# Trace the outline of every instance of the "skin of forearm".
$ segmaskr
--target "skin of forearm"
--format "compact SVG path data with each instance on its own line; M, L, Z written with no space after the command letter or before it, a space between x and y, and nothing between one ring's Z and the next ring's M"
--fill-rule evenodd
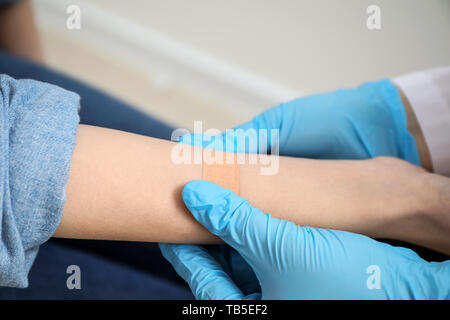
M55 235L56 237L161 242L206 243L218 241L193 219L185 207L181 197L181 190L188 181L201 179L201 165L175 165L171 160L171 150L173 146L172 142L92 126L80 125L77 134L77 141L72 160L67 189L67 198L61 221Z
M67 188L67 201L55 237L181 243L219 243L219 239L212 235L192 218L182 202L181 193L183 187L188 181L202 179L202 164L174 164L170 155L175 143L109 129L80 125L78 131ZM276 217L293 221L299 225L346 230L376 237L394 238L414 242L427 240L429 232L416 232L422 222L427 203L438 200L425 193L418 192L422 185L417 179L425 170L400 160L386 158L358 161L311 160L285 157L279 157L279 172L273 175L261 175L261 164L240 164L240 195L265 212L269 212ZM401 224L407 221L406 227Z
M258 175L256 167L247 165L245 170L241 170L241 181L252 179L252 185L241 184L241 192L247 199L252 199L252 204L266 212L274 213L276 217L292 221L301 226L309 226L342 230L354 232L377 238L401 240L450 254L450 179L445 177L429 173L423 169L399 159L382 157L361 161L346 161L315 160L281 157L280 162L280 172L273 176Z
M0 8L0 49L15 55L21 56L33 61L41 63L44 59L38 30L35 22L31 0L22 0L14 4L2 6Z

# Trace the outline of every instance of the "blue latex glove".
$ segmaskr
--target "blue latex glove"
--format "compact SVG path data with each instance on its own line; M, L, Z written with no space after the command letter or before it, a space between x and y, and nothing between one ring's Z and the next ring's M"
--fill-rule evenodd
M270 129L279 129L279 151L281 155L298 156L315 158L354 159L363 159L381 155L387 155L401 158L418 165L419 159L414 140L407 130L405 112L397 89L388 79L373 83L368 83L354 89L348 89L300 98L271 109L256 117L251 121L235 128L244 130L233 133L238 137L245 137L247 129L255 129L257 134L259 129L266 129L268 133L268 149L271 149ZM207 246L208 253L246 294L258 290L259 286L253 271L237 252L228 246ZM180 138L181 142L209 148L234 152L260 152L257 145L240 145L234 136L230 137L225 134L217 136L189 135ZM204 251L206 247L196 247L197 251ZM194 246L188 246L192 251ZM180 250L180 256L185 251ZM186 261L187 268L190 262Z
M400 158L420 166L419 156L413 136L408 132L406 114L398 90L392 82L388 79L375 82L370 82L353 89L342 89L329 93L324 93L300 98L277 106L257 116L252 120L235 128L244 130L255 129L258 134L260 129L266 129L268 136L268 150L273 146L270 137L270 129L279 129L279 155L324 159L364 159L380 156L390 156ZM257 145L243 147L236 144L236 139L230 139L224 134L214 137L198 135L188 135L183 137L179 140L189 144L234 152L256 153L260 152ZM214 140L221 140L219 145L214 146Z
M261 285L261 291L245 294L205 247L188 245L174 245L160 244L162 253L172 264L181 277L186 280L197 298L202 299L249 299L253 298L274 299L450 299L450 261L438 263L425 261L411 250L382 243L364 236L347 232L298 226L293 223L275 218L251 206L247 201L228 190L207 181L192 181L183 188L183 200L195 218L212 233L220 237L246 260L254 271Z

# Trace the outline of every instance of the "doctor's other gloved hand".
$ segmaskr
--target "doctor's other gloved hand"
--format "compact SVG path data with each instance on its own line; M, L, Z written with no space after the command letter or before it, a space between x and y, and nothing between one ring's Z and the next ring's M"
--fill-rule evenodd
M223 267L223 263L210 253L206 246L160 244L164 257L169 260L179 274L190 286L197 299L402 299L450 299L450 261L440 262L428 262L422 259L412 250L379 242L362 235L341 231L297 226L293 223L275 218L250 205L247 200L222 187L206 181L191 181L183 188L183 199L188 208L196 219L211 232L220 237L246 261L256 276L248 279L251 283L246 283L246 288L241 287L242 279L249 274L246 269L238 282Z
M261 149L260 138L266 142L267 150L273 151L276 146L280 155L321 159L366 159L378 156L390 156L405 160L413 164L420 165L420 158L414 137L408 130L407 117L398 88L390 80L385 79L380 81L366 83L356 88L346 89L340 89L333 92L317 94L303 97L284 103L270 109L255 117L250 121L234 128L233 133L227 136L227 131L215 136L194 134L181 137L180 141L189 144L231 152L259 153L267 151ZM248 129L253 129L256 136L255 143L245 143L251 135ZM278 131L278 136L271 136L273 130Z

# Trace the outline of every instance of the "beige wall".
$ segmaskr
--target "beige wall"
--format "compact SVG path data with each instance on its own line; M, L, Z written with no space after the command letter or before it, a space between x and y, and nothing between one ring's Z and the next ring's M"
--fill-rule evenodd
M286 88L288 92L309 94L345 86L354 86L364 81L394 76L415 70L450 64L450 1L446 0L280 0L274 1L244 0L89 0L90 4L105 12L110 12L126 20L159 33L182 44L186 44L218 60L242 68L248 76L261 76L280 88ZM249 115L254 114L280 101L254 102L244 103L233 109L233 92L214 96L199 82L196 86L187 87L175 82L163 91L158 90L158 80L152 82L153 73L141 68L128 65L130 58L118 51L108 49L95 42L83 42L83 36L92 32L87 28L79 32L80 37L66 30L62 21L60 27L49 27L45 18L41 18L40 22L46 46L47 56L51 65L131 102L138 107L172 123L190 128L195 120L205 120L208 126L224 129L247 119ZM366 28L366 9L369 4L377 4L381 9L381 30L371 31ZM36 11L45 11L48 0L35 0ZM80 4L83 14L83 0L73 0L66 3ZM60 14L62 20L67 16L62 10Z
M153 0L145 1L95 0L100 5L109 8L178 39L257 73L262 74L280 83L307 93L335 88L344 85L354 85L366 80L395 75L417 69L450 64L450 1L444 0L281 0L274 1L243 0ZM382 27L381 31L369 31L366 27L366 7L371 4L378 4L381 9Z

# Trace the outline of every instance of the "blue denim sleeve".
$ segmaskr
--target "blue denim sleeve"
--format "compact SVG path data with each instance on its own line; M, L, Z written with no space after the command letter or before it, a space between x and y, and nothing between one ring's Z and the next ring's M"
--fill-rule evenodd
M28 287L27 275L37 254L39 246L50 238L56 229L65 203L65 188L69 174L71 158L75 144L76 132L79 121L79 96L56 86L32 80L16 80L6 75L0 75L0 205L1 209L0 220L0 286Z

